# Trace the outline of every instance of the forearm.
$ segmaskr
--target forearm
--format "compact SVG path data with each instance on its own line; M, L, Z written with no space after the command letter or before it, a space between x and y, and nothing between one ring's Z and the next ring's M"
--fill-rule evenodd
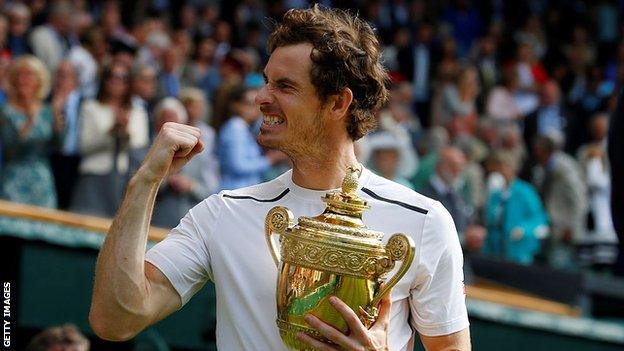
M144 261L149 225L155 199L159 185L158 181L147 181L140 170L129 183L124 199L107 235L98 258L90 320L95 329L99 329L102 337L114 339L123 339L131 337L150 323L152 318L149 309L149 285L145 276Z

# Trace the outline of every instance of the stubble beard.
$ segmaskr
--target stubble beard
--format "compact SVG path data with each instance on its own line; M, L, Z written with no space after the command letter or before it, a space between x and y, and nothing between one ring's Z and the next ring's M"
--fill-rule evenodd
M322 116L321 111L317 111L311 123L303 126L296 126L295 129L286 131L288 134L284 140L272 142L258 142L264 147L271 149L275 149L284 152L295 163L299 160L313 161L322 159L326 156L324 150L326 134L325 132L327 127Z

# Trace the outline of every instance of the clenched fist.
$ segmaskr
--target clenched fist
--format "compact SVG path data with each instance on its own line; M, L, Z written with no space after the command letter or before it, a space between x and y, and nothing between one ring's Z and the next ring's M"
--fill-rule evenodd
M167 176L178 172L190 159L203 150L204 146L200 139L200 131L198 128L182 124L172 122L168 122L164 124L144 160L142 165L137 174L150 182L159 182Z

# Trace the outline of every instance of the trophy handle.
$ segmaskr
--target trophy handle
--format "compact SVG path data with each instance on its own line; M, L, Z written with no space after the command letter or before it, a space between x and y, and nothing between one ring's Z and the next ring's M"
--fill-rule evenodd
M400 233L391 236L391 237L386 245L386 252L389 258L393 263L396 261L402 261L401 266L392 278L388 281L371 301L369 305L373 310L374 317L376 317L376 310L377 306L381 300L398 282L405 274L408 270L415 256L415 245L412 239L404 234Z
M283 235L286 231L286 230L294 225L294 217L292 213L288 208L281 206L276 206L269 211L265 219L265 238L271 254L276 266L279 266L280 257L280 253L274 242L271 238L272 234Z

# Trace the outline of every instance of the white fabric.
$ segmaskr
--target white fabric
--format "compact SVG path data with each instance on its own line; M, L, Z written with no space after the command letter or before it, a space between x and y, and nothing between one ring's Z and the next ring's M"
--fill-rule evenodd
M109 132L114 125L115 119L113 111L108 105L102 104L96 100L88 100L82 105L80 116L80 151L82 155L82 160L79 169L81 174L89 174L104 175L110 173L113 168L113 158L115 141L113 136ZM149 144L148 121L146 113L143 109L132 107L129 113L129 118L127 128L129 135L129 144L120 150L117 158L118 172L123 173L128 170L129 159L127 148L143 148Z
M186 304L209 278L215 282L217 299L217 347L222 350L285 350L275 324L276 312L275 295L277 272L264 239L264 222L267 212L275 206L287 206L296 217L318 215L326 208L320 197L327 192L303 189L292 182L289 171L274 180L263 184L210 196L191 210L163 241L154 246L146 255L146 260L160 269L169 279ZM391 325L389 332L390 350L407 350L414 335L411 325L423 335L433 336L450 334L467 328L469 324L466 310L462 268L463 258L457 234L451 217L441 204L398 184L380 177L365 169L360 180L360 187L365 187L379 196L421 208L426 214L392 203L375 199L360 189L357 194L366 199L372 208L364 214L364 221L369 227L386 233L385 242L393 233L402 232L412 237L416 245L416 256L409 270L392 291ZM261 200L275 199L286 190L290 190L276 202L262 202L247 198L232 198L227 196L250 197Z

